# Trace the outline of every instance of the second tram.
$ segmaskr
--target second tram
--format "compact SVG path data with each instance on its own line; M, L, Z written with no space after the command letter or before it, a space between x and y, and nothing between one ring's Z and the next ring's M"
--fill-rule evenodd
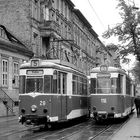
M134 109L134 102L135 90L135 86L131 79L126 73L123 69L118 68L114 67L109 67L105 65L101 65L100 67L93 68L90 75L90 99L91 113L91 117L92 117L97 121L99 121L110 118L122 118L130 114Z
M70 67L63 65L59 63L56 63L52 60L43 60L35 58L21 65L20 70L20 82L19 107L19 120L22 124L31 125L41 125L43 124L49 127L51 127L54 122L60 122L65 121L76 118L89 115L88 102L88 83L87 76L81 72Z

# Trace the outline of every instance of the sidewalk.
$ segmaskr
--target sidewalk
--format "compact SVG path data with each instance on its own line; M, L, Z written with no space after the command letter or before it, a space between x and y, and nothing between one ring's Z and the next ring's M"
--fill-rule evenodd
M140 140L140 116L138 119L136 113L135 111L135 113L131 119L118 131L114 135L111 139L112 140Z

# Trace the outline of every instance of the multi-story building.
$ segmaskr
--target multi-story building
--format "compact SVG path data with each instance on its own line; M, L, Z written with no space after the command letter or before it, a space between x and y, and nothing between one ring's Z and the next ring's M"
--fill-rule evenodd
M35 55L44 57L48 59L58 59L69 63L75 66L87 74L89 74L91 68L96 66L96 49L99 43L98 35L96 33L92 28L91 24L87 20L79 10L74 8L74 4L69 0L11 0L0 0L0 24L4 25L8 28L15 34L20 37L23 42L28 45L30 49L34 52Z
M6 115L6 114L5 110L7 109L11 111L13 111L13 105L15 101L18 101L19 87L19 77L18 79L19 71L19 67L22 62L32 57L33 53L29 50L27 46L26 46L15 36L7 29L2 25L0 25L0 116L2 115ZM5 106L2 105L6 104L5 105Z

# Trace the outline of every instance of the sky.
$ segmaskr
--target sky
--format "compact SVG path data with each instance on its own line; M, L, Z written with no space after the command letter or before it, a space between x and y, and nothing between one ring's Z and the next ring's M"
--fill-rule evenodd
M112 43L116 44L114 43L118 40L113 38L105 39L102 36L102 35L108 28L109 27L113 27L117 24L115 23L121 23L122 20L119 14L119 9L117 8L118 2L117 0L70 0L74 3L75 7L75 8L79 9L91 25L93 30L97 33L99 38L104 44ZM131 61L129 65L127 65L125 69L129 69L129 67L133 65L135 61L134 57L131 54L130 59L131 57ZM130 1L135 2L135 6L140 8L140 0L125 0L130 3Z
M101 40L102 41L106 41L108 40L103 40L102 36L103 32L105 32L108 28L108 26L112 27L115 26L116 23L121 23L122 20L119 14L119 10L120 9L116 8L118 4L118 0L70 0L74 3L75 7L76 8L80 10L85 17L89 22L91 25L93 29L98 35ZM140 0L125 0L128 1L134 1L136 5L136 6L140 8Z

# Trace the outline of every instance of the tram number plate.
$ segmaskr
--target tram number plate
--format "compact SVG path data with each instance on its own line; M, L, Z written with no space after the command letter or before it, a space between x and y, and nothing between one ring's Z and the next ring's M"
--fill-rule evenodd
M40 101L40 106L45 106L46 105L46 101Z
M102 98L101 101L101 103L107 103L107 102L106 98Z

